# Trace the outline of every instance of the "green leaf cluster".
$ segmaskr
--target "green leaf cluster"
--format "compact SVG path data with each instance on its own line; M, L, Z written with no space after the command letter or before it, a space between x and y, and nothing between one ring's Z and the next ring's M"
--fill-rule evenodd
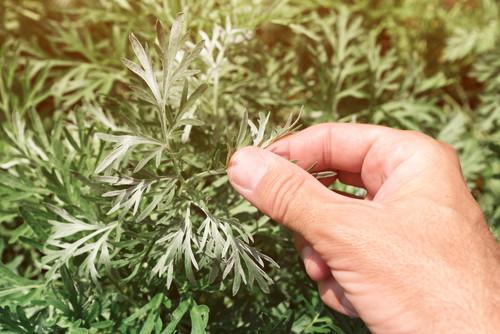
M500 135L500 7L494 0L456 1L383 0L379 1L281 0L184 1L3 0L0 9L0 332L11 333L291 333L367 333L363 324L328 310L305 276L288 232L268 221L230 188L225 171L230 155L247 144L263 147L303 126L329 121L366 122L422 131L453 145L459 154L469 188L479 202L494 234L500 238ZM336 182L335 189L359 193L363 191ZM332 174L315 174L318 179Z

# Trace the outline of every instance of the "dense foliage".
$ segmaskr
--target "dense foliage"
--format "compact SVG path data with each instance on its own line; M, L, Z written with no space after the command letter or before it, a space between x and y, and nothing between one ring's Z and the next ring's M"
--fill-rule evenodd
M338 315L324 307L303 272L288 233L260 214L232 190L225 175L226 158L237 148L249 144L263 146L301 126L327 121L366 122L422 131L455 146L460 155L465 178L482 208L493 232L499 236L500 207L500 6L493 0L403 0L330 1L322 0L129 1L125 0L3 0L0 4L0 314L1 333L205 333L268 333L366 333L363 323ZM351 191L363 191L337 184L333 185Z

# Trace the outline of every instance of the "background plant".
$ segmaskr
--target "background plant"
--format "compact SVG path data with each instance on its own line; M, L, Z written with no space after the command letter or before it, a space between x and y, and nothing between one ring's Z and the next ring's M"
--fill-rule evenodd
M232 191L225 175L226 158L238 147L250 144L263 146L297 127L325 121L368 122L422 131L454 145L459 153L469 187L482 206L493 233L499 235L500 162L499 157L500 88L499 7L493 0L457 1L357 1L287 0L176 1L4 0L0 4L0 114L2 135L0 141L0 330L5 332L144 333L203 332L366 333L363 324L334 313L323 307L312 285L305 277L287 232L271 223ZM336 188L357 192L363 191L335 183ZM300 122L296 113L303 107Z

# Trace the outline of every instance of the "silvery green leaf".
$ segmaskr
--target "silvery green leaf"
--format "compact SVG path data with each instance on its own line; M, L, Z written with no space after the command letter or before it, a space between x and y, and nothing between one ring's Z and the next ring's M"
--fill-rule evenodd
M235 257L234 272L233 284L232 289L232 295L236 295L241 285L242 280L245 284L246 283L246 279L245 275L244 270L241 265L241 262L240 257Z
M98 174L102 172L114 163L120 162L123 157L127 152L129 148L129 145L119 145L112 150L98 165L96 168L95 173Z
M198 264L194 256L194 254L191 247L193 243L197 244L196 240L192 234L192 226L190 210L189 205L188 207L185 215L184 228L184 234L185 232L184 241L185 257L186 261L190 261L193 266L198 270L199 269ZM190 264L189 267L191 266Z
M208 217L206 217L200 226L198 230L198 232L203 231L201 240L199 244L200 251L202 251L204 249L205 245L207 242L210 231L211 223L211 219Z
M159 165L158 159L159 161L161 159L161 155L163 151L163 147L160 147L156 149L152 151L151 151L149 155L139 161L139 162L136 166L133 171L133 173L136 173L140 171L148 162L154 158L155 158L157 168Z
M117 146L100 162L96 168L95 173L98 174L105 170L113 164L118 164L123 158L131 147L142 144L143 145L162 145L162 143L154 139L137 136L127 135L120 135L120 136L101 133L98 133L97 136L100 139L111 142L116 142Z
M111 259L109 251L109 246L106 240L104 240L101 246L101 250L99 262L103 264L108 271L110 270L111 266Z
M228 263L225 264L225 268L222 274L222 279L224 279L228 276L232 269L234 265L235 259L234 257L231 257L228 262Z
M246 139L247 133L247 125L249 121L248 118L248 114L247 110L245 110L243 116L240 126L236 141L236 148L238 148L244 145Z
M110 263L109 260L109 254L107 246L107 240L111 231L112 230L108 230L102 234L97 241L86 246L89 249L82 250L84 247L80 250L80 253L88 253L80 268L84 275L90 275L93 281L97 283L97 280L100 276L97 270L96 266L97 262L103 263L109 268ZM101 256L99 261L97 261L97 257L100 252Z
M133 33L128 37L132 46L132 48L141 65L145 70L149 70L151 67L148 57L144 49Z
M173 262L169 263L166 269L167 273L167 280L166 285L168 289L170 287L173 280Z
M194 91L180 107L177 117L178 119L182 119L184 114L191 109L191 108L194 104L201 96L206 90L209 86L206 84L202 84Z
M67 211L54 205L50 204L46 204L49 209L56 214L68 222L75 224L79 224L84 225L85 223L69 214Z
M141 181L130 177L122 176L124 177L110 176L94 176L95 181L111 184L116 186L127 185L133 185L137 184Z
M92 271L93 278L96 278L96 272L92 270L95 266L95 257L93 253L97 254L101 247L105 242L109 236L109 233L116 228L117 224L115 223L108 226L100 227L92 232L73 242L61 242L62 238L69 236L64 234L57 235L53 235L51 239L48 240L45 255L42 259L42 263L52 263L52 272L56 270L69 261L70 258L86 253L91 252L88 261L93 261L83 266L91 265L86 273L91 274ZM100 241L88 243L88 242L101 234Z
M138 65L135 63L125 58L122 58L122 63L131 71L140 77L145 81L147 80L146 74L144 70Z
M155 195L150 203L141 213L137 218L136 221L138 223L142 221L151 214L151 213L163 199L167 191L165 191L160 194L156 195Z
M101 195L103 197L111 197L122 196L127 193L126 192L125 190L113 190L115 191L110 191L106 192Z
M256 138L258 136L259 130L252 120L248 119L248 126L250 127L250 131L254 145L255 145L255 141L256 142L254 138Z
M119 143L125 145L135 145L142 144L159 145L163 143L155 139L143 137L144 136L124 135L113 135L105 133L97 133L96 136L99 139L110 142L114 142Z
M148 86L156 100L157 104L161 106L162 100L160 91L155 76L153 69L145 50L133 33L129 37L130 42L132 46L133 50L141 65L143 69L142 75L134 71L138 69L138 66L135 66L133 72L141 76ZM128 62L127 65L131 65Z
M155 157L155 167L158 168L160 166L162 155L163 150L157 150L157 153Z
M269 120L270 114L269 112L266 116L264 113L259 113L259 119L258 123L259 127L257 132L254 137L254 145L259 145L262 141L264 138L265 133L268 122Z
M272 144L274 142L296 131L299 127L299 122L301 118L303 110L302 106L299 112L296 117L295 114L290 114L284 126L275 128L271 134L269 138L262 143L261 143L260 147L265 148Z
M58 239L66 237L84 231L88 231L95 230L99 228L99 226L85 223L81 222L71 223L63 223L51 220L48 222L53 226L54 232L51 236L52 239Z
M49 159L45 152L34 142L32 138L28 138L26 142L26 148L28 148L30 152L37 156L44 161L50 160Z
M173 65L178 51L180 47L179 43L181 35L181 30L183 26L184 22L184 16L181 12L176 18L173 23L171 27L168 45L168 48L166 53L167 75L171 75Z

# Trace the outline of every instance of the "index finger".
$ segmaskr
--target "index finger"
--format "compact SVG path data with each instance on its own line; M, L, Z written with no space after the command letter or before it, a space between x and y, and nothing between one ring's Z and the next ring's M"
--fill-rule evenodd
M314 165L315 171L323 171L328 170L350 174L359 174L368 193L375 194L391 172L410 153L399 150L397 146L405 140L404 131L375 125L342 123L326 123L313 126L280 140L270 146L270 150L290 160L295 160L300 167L307 169Z

